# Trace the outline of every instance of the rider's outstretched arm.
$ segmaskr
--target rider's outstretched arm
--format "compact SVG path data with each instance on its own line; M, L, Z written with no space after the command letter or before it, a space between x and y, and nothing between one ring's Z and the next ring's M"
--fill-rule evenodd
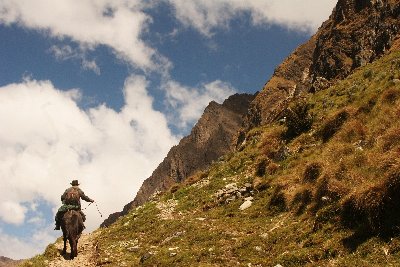
M88 202L94 202L94 200L85 195L85 193L80 189L79 188L79 193L81 198L84 200Z

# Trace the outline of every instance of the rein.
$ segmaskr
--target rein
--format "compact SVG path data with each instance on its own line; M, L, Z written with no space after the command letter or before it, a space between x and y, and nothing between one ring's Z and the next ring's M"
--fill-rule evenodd
M91 201L90 204L86 207L83 209L81 210L86 210L92 203Z
M83 209L82 210L82 211L87 209L92 203L95 203L96 207L97 210L101 217L103 216L98 207L97 202L90 202L88 206Z
M102 213L100 211L98 207L97 202L94 202L96 206L97 210L99 213L102 218ZM90 204L89 203L89 205L90 205Z

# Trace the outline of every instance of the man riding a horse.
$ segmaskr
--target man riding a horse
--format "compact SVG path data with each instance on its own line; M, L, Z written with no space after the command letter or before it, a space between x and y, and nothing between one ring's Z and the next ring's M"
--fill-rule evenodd
M67 211L71 210L75 210L80 212L84 223L86 217L83 212L82 213L80 199L82 199L88 202L94 202L94 200L85 195L85 193L79 188L79 184L78 180L73 180L71 183L72 186L70 188L66 189L62 196L61 195L61 200L63 204L59 209L55 217L56 225L55 229L53 230L60 230L60 228L63 216Z

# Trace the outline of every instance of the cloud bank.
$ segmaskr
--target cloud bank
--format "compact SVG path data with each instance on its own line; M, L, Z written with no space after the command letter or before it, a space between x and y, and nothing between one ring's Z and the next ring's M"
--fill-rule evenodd
M131 76L126 80L124 90L125 104L121 111L117 112L103 105L84 111L77 106L80 96L79 91L75 89L66 92L58 90L48 81L39 81L29 80L22 83L8 85L0 88L0 124L3 129L0 133L0 175L2 182L0 189L0 220L10 224L20 225L28 219L27 214L36 210L37 206L26 203L34 203L41 199L49 203L56 209L60 204L60 196L67 187L72 179L79 179L86 194L95 199L104 214L112 213L132 199L142 182L161 161L172 145L177 144L177 139L170 133L165 116L152 108L153 99L146 92L147 82L143 76ZM92 230L98 226L102 220L94 209L88 209L87 229ZM0 255L4 246L0 245Z
M145 43L141 38L142 32L146 30L152 19L141 10L146 7L145 1L137 0L89 0L81 1L59 0L55 1L49 0L2 0L0 3L0 22L7 25L12 24L17 24L23 27L37 30L56 38L62 39L67 37L87 48L91 48L101 45L110 47L121 60L126 61L141 69L152 70L162 67L160 60L165 64L165 59L158 55L156 51Z
M0 244L1 246L0 251L1 255L6 255L14 259L22 259L30 257L33 255L43 252L43 244L48 244L55 241L55 237L49 233L50 229L40 228L40 230L32 236L23 239L19 239L13 236L9 235L0 229Z
M207 36L211 36L214 31L219 28L229 28L229 22L233 19L246 13L250 14L253 25L280 25L292 30L312 33L316 31L323 21L327 19L338 0L245 0L198 0L194 1L180 0L167 0L174 8L176 17L183 25L192 27Z
M212 100L222 101L236 90L229 85L220 81L212 82L196 89L185 87L171 80L165 85L167 104L173 107L170 114L163 114L153 108L153 98L147 93L148 83L144 76L132 75L126 79L123 91L125 100L123 108L118 112L103 104L85 111L79 108L78 104L82 96L79 89L64 91L58 89L49 81L26 80L22 82L0 87L0 124L4 130L0 132L0 175L2 182L0 189L0 222L18 226L26 224L36 227L35 234L22 240L7 234L0 239L0 255L18 258L41 251L55 237L50 228L53 224L42 213L39 202L44 202L51 207L54 214L61 204L60 197L73 179L78 179L84 192L96 201L105 216L120 209L135 196L144 179L150 176L152 172L162 160L172 146L178 142L178 138L172 134L167 121L179 114L177 121L170 122L187 126L196 121L201 115L206 105ZM96 208L93 204L84 212L89 216L86 223L88 231L96 229L104 219L100 217ZM41 231L47 231L46 238L36 239ZM13 250L5 242L10 242L17 248L20 244L22 249Z

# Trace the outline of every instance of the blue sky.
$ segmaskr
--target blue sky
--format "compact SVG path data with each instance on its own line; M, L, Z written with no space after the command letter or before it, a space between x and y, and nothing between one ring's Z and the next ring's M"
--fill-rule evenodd
M0 255L17 259L31 256L41 251L61 233L53 231L53 216L60 203L60 196L72 179L79 179L85 192L96 200L104 215L121 210L124 205L133 199L140 186L182 136L188 134L208 103L213 100L221 103L228 96L237 92L256 93L272 74L275 67L300 44L306 41L329 15L336 1L332 0L240 0L204 0L198 1L176 0L112 0L60 1L40 0L5 0L0 2L0 122L2 126L0 133L0 178L3 185L0 189ZM102 220L94 207L88 207L88 231L95 229Z

